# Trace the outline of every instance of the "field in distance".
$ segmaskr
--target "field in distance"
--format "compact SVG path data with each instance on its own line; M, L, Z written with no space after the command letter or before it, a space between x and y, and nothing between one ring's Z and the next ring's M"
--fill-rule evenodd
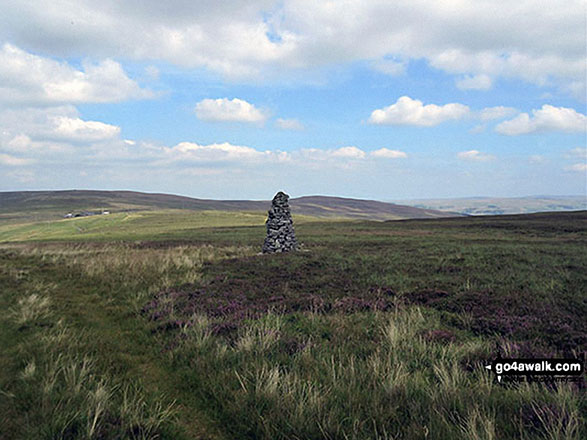
M587 255L587 212L387 221L341 221L296 217L296 234L303 247L299 253L258 255L265 233L263 212L161 210L141 211L27 224L3 224L0 250L0 342L0 439L117 439L339 439L586 439L585 377L570 383L498 383L494 374L483 367L497 357L578 357L587 350Z

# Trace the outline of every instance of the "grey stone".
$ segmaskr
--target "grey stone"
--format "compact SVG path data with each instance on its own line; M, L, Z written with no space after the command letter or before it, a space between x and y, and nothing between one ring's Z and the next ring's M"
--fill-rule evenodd
M264 242L262 250L263 253L288 252L296 250L298 246L293 226L293 222L289 206L289 196L282 192L278 192L273 199L271 208L268 212L268 218L266 222L267 235Z

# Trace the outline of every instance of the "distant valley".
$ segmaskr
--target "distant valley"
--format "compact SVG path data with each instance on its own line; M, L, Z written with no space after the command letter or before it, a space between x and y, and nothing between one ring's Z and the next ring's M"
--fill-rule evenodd
M541 212L587 210L587 196L530 196L528 197L502 198L483 197L463 198L399 200L393 202L423 209L428 209L459 213L465 215L490 215L517 214Z

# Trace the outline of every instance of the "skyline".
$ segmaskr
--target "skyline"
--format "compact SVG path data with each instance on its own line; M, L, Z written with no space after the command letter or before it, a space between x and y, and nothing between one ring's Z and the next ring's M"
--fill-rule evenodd
M314 194L387 200L482 196L587 195L586 18L584 1L557 3L555 14L549 1L524 0L514 9L502 0L469 2L379 1L316 2L302 1L215 2L120 2L61 1L6 5L0 27L0 191L71 189L112 189L175 193L199 198L238 199L267 199L280 189L295 197Z

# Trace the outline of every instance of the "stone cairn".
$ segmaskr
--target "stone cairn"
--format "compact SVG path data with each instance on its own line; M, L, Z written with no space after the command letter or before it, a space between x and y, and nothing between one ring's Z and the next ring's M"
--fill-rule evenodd
M268 218L266 222L267 234L261 251L264 253L289 252L297 249L297 242L295 236L292 219L288 202L289 196L282 192L278 192L272 200L272 206L268 213Z

